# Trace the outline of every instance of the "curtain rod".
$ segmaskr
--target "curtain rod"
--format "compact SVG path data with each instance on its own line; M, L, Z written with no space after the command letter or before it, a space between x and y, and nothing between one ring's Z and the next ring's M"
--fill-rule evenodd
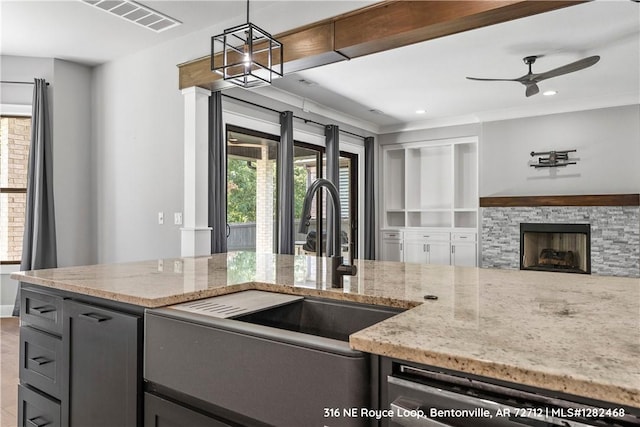
M260 108L279 114L283 113L282 112L272 108L261 105L232 96L226 94L222 94L222 96ZM323 127L328 126L321 123L313 120L293 115L293 118L304 121L306 123L311 123ZM338 130L343 133L360 138L364 140L366 137L352 132L341 129Z
M25 84L32 85L35 83L33 82L12 81L6 81L2 80L4 81L0 81L0 83L5 84ZM46 82L46 85L49 86L49 82Z

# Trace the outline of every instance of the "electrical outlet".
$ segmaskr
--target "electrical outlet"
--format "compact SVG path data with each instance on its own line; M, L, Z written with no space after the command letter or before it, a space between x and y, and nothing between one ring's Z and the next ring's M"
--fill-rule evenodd
M162 259L161 258L158 262L157 268L159 272L163 272L164 270L164 263Z
M181 212L177 212L175 213L174 214L174 225L181 225L182 223L182 214Z
M174 263L174 273L182 273L183 269L183 266L182 261L178 260L175 260Z
M161 225L164 223L164 216L163 212L158 212L158 224Z

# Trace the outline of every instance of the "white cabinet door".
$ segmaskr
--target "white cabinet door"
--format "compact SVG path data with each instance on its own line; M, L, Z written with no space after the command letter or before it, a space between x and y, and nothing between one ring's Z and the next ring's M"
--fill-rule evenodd
M414 241L409 240L405 241L404 256L404 262L413 263L427 263L426 243L419 241Z
M476 267L476 243L456 243L452 245L452 264L458 266L465 266Z
M432 241L427 243L428 257L428 263L431 264L446 265L450 265L451 261L450 252L450 242L436 242Z
M383 240L381 247L381 260L388 261L403 261L402 240Z

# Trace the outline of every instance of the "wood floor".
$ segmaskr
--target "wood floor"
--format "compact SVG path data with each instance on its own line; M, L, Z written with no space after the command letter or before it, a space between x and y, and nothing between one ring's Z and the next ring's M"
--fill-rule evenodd
M0 375L1 379L0 398L0 427L17 427L17 386L19 382L18 376L19 344L19 319L15 318L0 318Z

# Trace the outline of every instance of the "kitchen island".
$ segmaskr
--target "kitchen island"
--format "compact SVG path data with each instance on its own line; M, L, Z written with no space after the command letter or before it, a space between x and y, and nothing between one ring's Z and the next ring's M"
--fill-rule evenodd
M633 407L640 408L640 279L634 278L599 277L587 275L501 270L357 260L358 276L345 278L345 289L331 289L323 260L312 257L237 252L201 257L54 269L15 273L11 278L42 287L141 307L152 308L252 289L407 308L404 312L350 336L351 348L374 354L419 363Z

